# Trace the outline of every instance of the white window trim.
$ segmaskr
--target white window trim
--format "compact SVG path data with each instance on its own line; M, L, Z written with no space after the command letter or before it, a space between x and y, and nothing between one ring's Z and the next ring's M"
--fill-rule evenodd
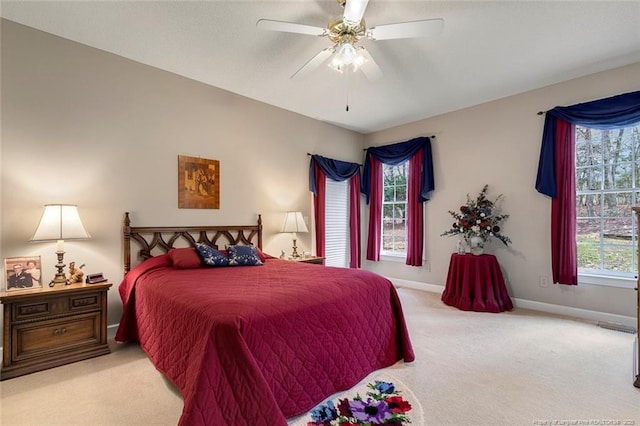
M380 259L381 261L385 261L403 263L406 261L406 253L390 254L392 253L381 253L380 255Z
M406 264L406 254L399 254L395 255L391 254L382 254L381 252L380 257L380 261L385 261L389 262ZM422 262L422 267L427 267L427 259L423 257ZM416 266L410 266L413 268Z
M622 272L602 270L603 271L595 270L578 268L578 284L582 284L611 287L632 289L638 287L638 278L631 275L635 272ZM638 192L640 188L632 184L630 188L603 189L590 191L579 191L576 187L575 195L589 192L600 195L607 194L615 194L623 192L628 192L633 193ZM632 261L632 268L635 264L636 271L640 270L640 265L636 264L638 260L635 254L637 244L635 240L637 237L635 214L632 218L633 224L632 246L634 250L634 258ZM624 161L632 166L640 162L640 158L636 157L633 161ZM577 146L578 138L576 133L574 144ZM629 127L635 127L639 124L628 126ZM590 128L587 126L581 126L579 127ZM575 159L577 162L577 153Z
M579 273L578 278L578 285L590 285L611 287L631 289L637 287L638 283L636 278L630 277L591 274Z

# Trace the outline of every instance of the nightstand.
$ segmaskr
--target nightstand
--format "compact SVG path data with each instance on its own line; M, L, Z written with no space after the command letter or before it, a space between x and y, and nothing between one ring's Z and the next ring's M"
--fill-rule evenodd
M292 258L288 260L295 261L305 263L324 265L324 257L320 257L313 256L304 258L301 257L296 259Z
M110 353L107 341L107 293L112 283L89 284L79 283L64 286L44 287L40 290L0 292L0 301L4 306L3 347L3 357L0 380L3 380Z

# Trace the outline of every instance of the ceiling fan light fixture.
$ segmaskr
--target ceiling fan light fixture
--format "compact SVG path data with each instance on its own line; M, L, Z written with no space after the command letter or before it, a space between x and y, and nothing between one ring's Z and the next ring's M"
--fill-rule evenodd
M358 53L354 45L350 43L343 43L339 48L336 54L336 57L342 65L348 65L352 63L357 59Z
M350 65L352 66L354 72L358 70L360 66L364 64L367 60L362 53L363 48L356 48L352 43L343 43L335 49L335 53L329 64L330 67L341 73Z
M357 44L362 37L372 40L385 40L424 37L436 35L443 31L444 20L439 18L379 25L368 29L364 19L364 14L369 0L335 0L343 9L343 15L331 18L325 28L302 24L262 19L257 21L256 26L262 29L326 37L332 42L331 46L322 50L309 60L290 77L297 78L308 74L329 61L328 66L341 73L352 67L353 71L361 70L366 78L372 82L382 78L382 71L372 56L364 47Z

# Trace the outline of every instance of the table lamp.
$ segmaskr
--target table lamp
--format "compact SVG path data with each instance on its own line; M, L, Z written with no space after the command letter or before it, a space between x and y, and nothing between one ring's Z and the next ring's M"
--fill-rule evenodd
M76 205L64 204L49 204L44 206L45 209L43 213L38 226L33 236L29 241L57 241L57 248L56 252L58 262L56 266L57 272L54 278L49 285L51 287L57 284L70 284L65 275L63 270L66 265L63 263L64 251L64 240L74 240L87 239L91 238L85 229L80 218Z
M282 230L283 233L293 233L293 242L292 253L291 257L296 259L301 257L297 252L296 239L296 233L300 232L304 233L308 232L308 230L305 223L301 212L294 211L290 211L286 213L286 214Z

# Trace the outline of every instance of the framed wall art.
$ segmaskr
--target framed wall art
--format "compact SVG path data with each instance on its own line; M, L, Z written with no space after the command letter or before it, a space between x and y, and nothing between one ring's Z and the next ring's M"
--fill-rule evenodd
M6 291L25 290L38 290L42 288L41 264L41 260L40 256L31 256L29 257L19 257L5 258L4 262L6 275Z
M219 209L220 199L220 179L219 162L220 161L179 155L178 158L178 208L205 209Z

